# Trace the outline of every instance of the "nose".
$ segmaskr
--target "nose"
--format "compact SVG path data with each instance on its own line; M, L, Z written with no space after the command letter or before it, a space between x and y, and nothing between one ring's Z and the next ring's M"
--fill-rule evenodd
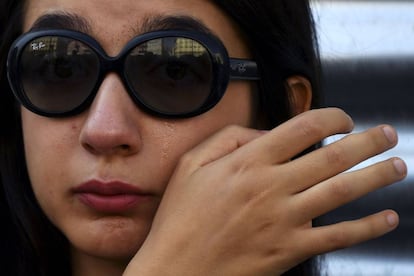
M119 77L115 74L109 74L103 81L95 98L91 106L88 111L79 136L80 143L86 150L95 155L99 155L112 156L112 155L125 156L131 155L137 153L141 147L141 139L136 120L140 112L127 93Z

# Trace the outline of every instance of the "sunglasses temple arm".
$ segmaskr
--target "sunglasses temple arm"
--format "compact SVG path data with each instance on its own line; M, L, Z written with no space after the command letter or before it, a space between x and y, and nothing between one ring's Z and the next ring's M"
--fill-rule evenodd
M260 78L256 62L249 60L244 59L230 58L230 79L235 80L259 80Z

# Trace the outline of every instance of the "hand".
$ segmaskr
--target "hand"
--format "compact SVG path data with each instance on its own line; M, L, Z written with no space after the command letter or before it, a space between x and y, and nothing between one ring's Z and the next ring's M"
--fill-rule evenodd
M298 116L269 132L264 132L232 126L218 133L182 157L169 184L155 218L149 235L143 246L129 265L125 275L274 275L281 274L301 262L312 256L348 246L380 236L394 229L398 223L398 215L390 209L355 221L344 222L328 226L312 227L312 219L377 189L405 178L406 166L402 160L394 158L357 171L344 172L355 165L396 145L397 139L395 131L389 126L380 126L359 134L351 134L334 143L305 155L292 161L292 158L310 146L333 134L350 132L354 126L352 120L341 110L331 108L311 111Z

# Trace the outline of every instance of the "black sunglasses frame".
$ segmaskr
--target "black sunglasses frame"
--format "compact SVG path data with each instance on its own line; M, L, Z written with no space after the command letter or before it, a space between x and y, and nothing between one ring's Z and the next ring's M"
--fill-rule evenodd
M138 106L153 115L161 117L176 118L185 118L199 115L207 111L216 105L223 96L230 80L260 80L256 63L250 60L234 58L230 58L225 47L219 39L209 34L195 31L179 30L166 30L150 32L137 36L130 40L116 57L111 57L107 55L99 43L89 35L76 31L61 29L48 29L28 32L20 36L13 44L10 49L7 62L7 72L10 85L15 96L20 103L29 110L41 116L54 117L67 117L76 115L84 111L90 106L98 91L104 79L109 72L114 72L118 74L122 81L129 95ZM199 43L206 48L211 57L213 75L210 94L202 106L192 111L184 113L177 113L160 111L148 106L140 98L138 93L129 82L124 69L125 60L130 52L139 45L148 41L167 37L177 37L191 39ZM24 90L23 84L20 78L20 59L24 50L31 41L43 37L53 37L51 36L69 38L81 42L87 46L95 53L99 60L99 71L94 88L89 92L89 96L81 103L76 107L68 111L62 112L53 112L45 111L35 106L27 97Z

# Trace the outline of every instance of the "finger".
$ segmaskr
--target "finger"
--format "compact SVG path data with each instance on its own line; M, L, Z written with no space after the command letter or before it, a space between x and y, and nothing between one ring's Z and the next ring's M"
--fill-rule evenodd
M283 171L290 172L288 176L289 178L291 192L296 193L300 192L316 184L342 172L347 170L361 162L367 159L383 152L395 146L398 140L396 132L392 127L386 125L370 129L362 133L352 134L347 136L342 139L283 165ZM274 173L281 174L280 168Z
M403 179L407 173L407 169L406 164L400 159L394 158L389 160L381 162L363 169L338 175L319 184L301 193L295 195L294 200L297 210L303 210L298 222L303 223L337 208L373 191Z
M304 253L307 257L344 248L372 239L379 237L395 229L398 225L399 221L398 214L390 209L358 220L343 222L331 225L312 228L306 233L306 239L298 238L301 248L304 248ZM303 237L305 235L301 233Z
M292 158L304 150L319 142L325 138L334 134L343 133L351 131L353 127L353 123L351 119L346 113L339 109L335 108L326 108L322 109L309 111L295 117L277 127L253 143L248 145L245 150L251 152L256 152L255 161L259 161L266 164L272 164L283 163Z
M184 155L181 161L187 163L191 163L192 166L199 167L219 159L228 154L229 154L249 142L265 134L265 132L253 129L250 129L233 125L232 126L228 126L213 135ZM184 161L188 159L188 162Z

